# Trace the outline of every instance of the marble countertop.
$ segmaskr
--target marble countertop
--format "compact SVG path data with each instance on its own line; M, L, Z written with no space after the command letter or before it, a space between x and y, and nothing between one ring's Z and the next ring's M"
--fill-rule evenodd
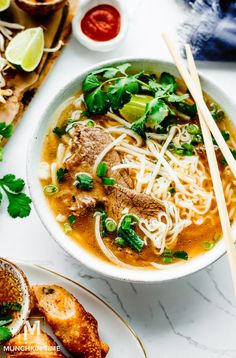
M34 209L29 218L22 220L17 219L13 220L5 212L5 202L0 211L0 256L24 260L34 263L39 263L82 283L102 297L129 321L140 337L150 358L168 358L172 356L179 357L204 358L236 357L236 307L228 265L226 257L221 258L218 262L204 270L186 278L164 284L154 285L146 285L125 283L102 277L86 269L63 251L50 237L38 218ZM107 54L93 53L81 46L72 38L42 87L33 100L21 123L17 128L13 137L5 149L4 160L0 167L0 175L11 172L21 177L26 178L26 161L27 143L32 133L40 114L57 91L83 69L98 62L108 59L123 56L147 56L170 60L169 55L161 38L162 30L168 31L175 39L175 26L186 15L181 0L127 0L126 3L130 19L130 26L126 41L116 50ZM202 63L197 66L203 73L226 91L236 94L236 64L214 63Z

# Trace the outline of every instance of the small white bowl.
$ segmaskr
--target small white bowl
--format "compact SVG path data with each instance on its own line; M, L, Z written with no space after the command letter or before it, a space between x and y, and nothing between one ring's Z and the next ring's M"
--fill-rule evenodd
M94 51L103 52L107 52L111 51L116 48L119 44L124 38L126 34L128 27L128 19L127 12L125 8L120 1L116 0L90 0L83 4L80 8L78 12L74 18L72 24L73 33L76 39L83 45L89 49ZM106 41L96 41L90 38L84 34L81 28L81 21L86 13L90 10L99 5L110 5L114 7L120 13L121 21L120 30L118 35L113 39Z
M52 237L71 255L90 269L96 271L97 273L117 279L126 281L148 283L155 283L167 281L180 278L193 273L208 266L221 257L225 252L225 243L222 239L216 244L212 250L203 253L188 261L178 265L170 265L164 270L155 270L151 269L141 270L135 267L132 269L122 268L114 265L92 254L81 245L68 237L59 225L46 200L38 176L38 170L44 141L52 121L59 106L67 99L80 90L84 79L88 74L103 67L113 66L124 63L131 63L133 71L144 71L152 73L161 72L171 72L175 77L180 77L175 65L169 62L146 58L124 58L120 59L115 59L98 64L82 72L64 87L60 91L54 98L41 116L42 119L36 118L37 128L28 149L27 168L28 183L32 199L35 207L41 220ZM231 97L223 92L220 88L201 75L201 83L204 91L210 95L222 108L235 123L235 117L236 109ZM236 225L233 225L233 234L235 239L236 233Z

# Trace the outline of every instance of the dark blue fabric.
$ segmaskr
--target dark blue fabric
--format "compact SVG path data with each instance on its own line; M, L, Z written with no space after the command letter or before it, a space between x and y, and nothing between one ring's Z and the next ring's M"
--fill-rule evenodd
M184 54L184 44L188 43L191 45L194 56L196 60L221 61L236 61L236 1L230 0L184 0L189 6L189 16L186 22L182 24L179 30L180 40L182 50Z

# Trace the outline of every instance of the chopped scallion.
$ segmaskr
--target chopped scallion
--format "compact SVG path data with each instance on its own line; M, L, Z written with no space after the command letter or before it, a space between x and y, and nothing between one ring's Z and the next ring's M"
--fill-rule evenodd
M117 237L115 240L115 242L118 246L119 245L123 247L126 247L127 246L127 242L122 238L121 237Z
M89 191L93 189L93 180L91 176L86 174L81 173L81 174L76 175L76 180L75 184L76 188L80 188L78 189Z
M115 184L115 179L113 178L103 177L102 180L103 185L110 186L114 186Z
M100 162L97 168L97 172L96 173L98 177L102 177L101 178L106 176L107 170L107 164L104 162Z
M117 225L115 221L116 220L110 219L112 218L107 218L105 222L106 230L110 233L114 233L116 231Z
M49 196L54 195L57 193L58 193L58 187L56 185L50 184L45 186L44 185L43 191L45 194Z

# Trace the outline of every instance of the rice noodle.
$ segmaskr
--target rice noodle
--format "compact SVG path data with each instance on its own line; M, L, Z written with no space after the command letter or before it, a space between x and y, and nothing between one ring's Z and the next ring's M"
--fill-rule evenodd
M58 145L57 152L57 164L58 168L62 166L64 158L65 152L65 145L61 143Z
M112 127L107 129L107 131L110 133L119 133L117 134L125 133L131 137L135 139L138 146L141 146L143 141L142 140L141 136L136 133L130 129L122 127Z
M128 128L130 128L132 124L128 122L122 118L115 114L110 112L109 112L105 115L108 117L115 120L116 121L124 125Z
M52 184L54 185L58 185L57 174L57 165L54 161L51 165L51 174Z
M173 138L175 134L176 130L176 126L172 126L174 127L171 127L169 134L160 152L160 155L163 157L166 150ZM152 174L151 179L146 190L146 194L150 194L152 188L154 183L154 181L160 169L161 165L161 161L159 160L157 163L155 168Z

